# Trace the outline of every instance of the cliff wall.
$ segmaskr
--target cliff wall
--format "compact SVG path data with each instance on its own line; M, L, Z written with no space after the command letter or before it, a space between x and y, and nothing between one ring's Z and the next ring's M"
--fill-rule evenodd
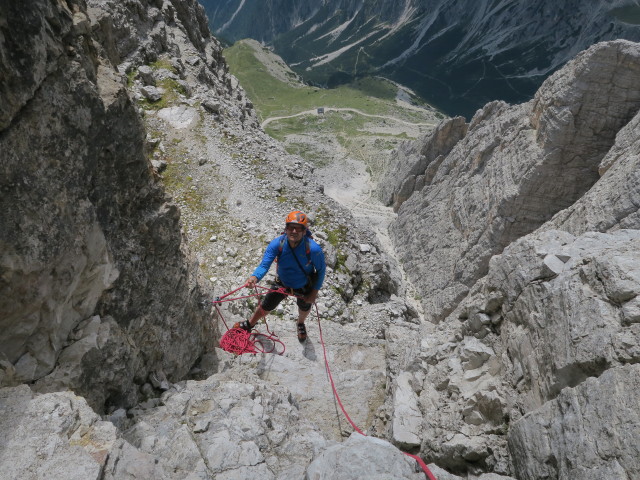
M638 301L640 292L638 146L640 45L620 40L593 46L547 80L531 102L513 107L499 102L486 105L467 126L451 119L416 145L405 145L397 159L401 162L382 184L381 196L400 207L392 233L406 270L420 290L426 312L437 325L424 327L420 345L415 345L395 387L394 405L415 404L421 418L409 429L406 410L393 407L392 437L400 444L410 439L427 457L450 470L471 472L489 467L494 473L508 473L522 479L632 478L640 473L634 438L640 431L637 394L640 335ZM438 131L455 126L459 141L452 147L442 147Z
M0 150L1 154L0 243L0 351L2 355L2 384L35 383L35 389L46 391L70 388L86 397L97 411L108 405L133 405L139 401L139 389L152 375L176 379L185 375L212 338L207 312L200 303L204 298L181 234L180 211L170 203L147 158L145 129L126 89L127 79L111 61L127 54L118 43L116 23L106 16L92 20L83 1L35 2L30 9L5 1L0 12L3 43L0 59L5 77L1 90ZM165 2L164 13L177 18L182 11ZM205 50L206 41L200 36L200 43Z
M380 184L379 191L382 199L398 208L398 217L392 232L408 274L424 295L425 312L436 321L447 315L478 279L486 274L490 258L518 238L537 229L554 215L579 200L599 179L599 165L616 142L616 134L632 120L640 107L640 87L637 81L640 59L636 44L622 41L597 45L586 51L544 83L531 102L514 106L498 102L490 103L477 113L468 125L457 119L449 120L423 140L424 145L411 156L401 152L403 159ZM459 139L454 146L440 147L441 130L454 131L445 138L452 140Z

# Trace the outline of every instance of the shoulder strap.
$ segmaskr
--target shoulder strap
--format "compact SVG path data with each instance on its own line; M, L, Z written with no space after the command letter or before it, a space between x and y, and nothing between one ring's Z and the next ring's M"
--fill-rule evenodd
M310 281L310 277L309 276L299 261L293 250L292 253L292 254L294 258L300 269L307 279L308 283Z
M305 251L308 261L311 262L311 248L310 244L309 237L306 237L304 238L305 242Z
M275 260L277 264L279 258L283 251L284 246L286 239L286 234L282 234L280 238L278 250Z

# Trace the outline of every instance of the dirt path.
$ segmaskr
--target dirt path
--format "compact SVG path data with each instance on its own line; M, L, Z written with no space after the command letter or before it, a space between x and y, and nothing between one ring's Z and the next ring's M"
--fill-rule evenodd
M339 157L325 167L316 169L314 173L320 183L324 185L325 193L350 211L356 219L375 233L384 252L395 264L401 276L405 291L404 299L411 305L421 318L423 318L422 304L416 300L418 297L412 284L406 275L396 255L394 246L390 236L389 229L397 216L393 209L382 204L375 193L376 183L369 173L364 159L350 157L345 150L337 146L338 150L334 158Z
M365 117L376 118L387 120L400 123L411 126L435 126L437 122L418 123L414 123L393 117L388 116L368 114L357 109L349 108L338 108L328 107L323 109L325 113L331 111L343 111L356 113ZM261 125L263 128L270 123L274 121L308 115L318 115L317 109L311 109L287 116L271 117L264 120Z

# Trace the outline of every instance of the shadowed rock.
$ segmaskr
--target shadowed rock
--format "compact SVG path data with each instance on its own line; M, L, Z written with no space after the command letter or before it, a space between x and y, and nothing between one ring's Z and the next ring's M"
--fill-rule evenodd
M145 155L145 130L126 89L126 81L104 55L102 46L93 40L90 20L82 2L59 3L35 2L31 9L5 4L1 8L10 28L3 27L3 69L7 80L1 82L0 163L0 347L3 370L0 379L4 385L35 381L37 390L49 391L72 388L85 396L92 406L100 411L105 403L130 406L138 402L138 389L152 371L161 370L173 380L185 375L202 352L211 333L193 263L188 257L180 234L180 211L166 200L163 187L152 171Z

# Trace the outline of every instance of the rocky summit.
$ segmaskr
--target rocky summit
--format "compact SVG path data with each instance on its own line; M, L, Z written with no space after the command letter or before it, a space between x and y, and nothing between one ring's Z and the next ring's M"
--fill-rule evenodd
M319 183L314 167L265 134L245 90L229 72L219 41L211 35L204 9L194 0L34 0L28 5L0 0L0 428L0 478L85 480L402 479L435 478L439 480L640 479L640 44L622 40L594 44L547 79L530 101L514 106L498 100L481 107L468 123L463 117L447 118L416 141L407 141L393 152L369 202L372 212L386 211L387 229L367 218L361 201L358 215L326 194L340 188ZM220 338L233 323L247 318L256 306L255 297L222 303L221 297L242 286L257 264L267 243L282 231L285 214L299 208L310 214L314 237L326 252L327 278L308 324L309 339L301 345L295 336L296 303L286 300L258 331L277 333L276 353L233 355L219 348ZM354 172L340 171L321 178L347 185Z

